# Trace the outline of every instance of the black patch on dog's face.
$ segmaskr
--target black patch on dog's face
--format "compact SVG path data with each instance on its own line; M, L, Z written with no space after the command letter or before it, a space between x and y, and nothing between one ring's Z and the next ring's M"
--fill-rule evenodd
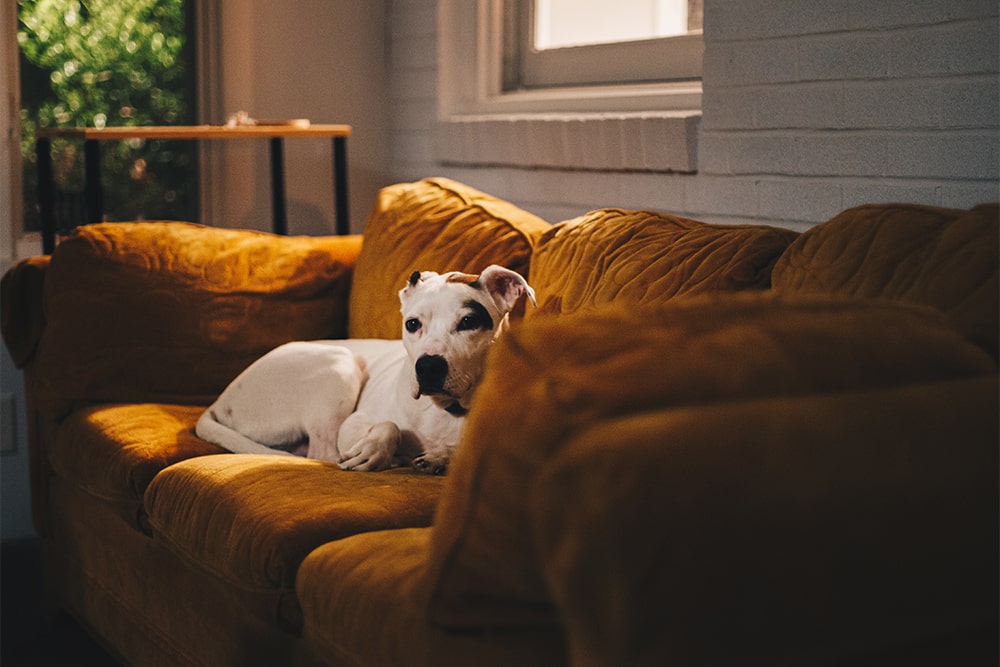
M468 311L461 317L456 326L456 331L485 330L491 330L495 327L493 320L486 308L481 303L470 299L463 304Z

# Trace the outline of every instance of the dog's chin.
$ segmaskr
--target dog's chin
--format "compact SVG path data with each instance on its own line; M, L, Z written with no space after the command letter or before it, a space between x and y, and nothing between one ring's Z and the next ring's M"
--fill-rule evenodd
M456 417L462 417L466 416L469 410L467 399L460 399L445 395L430 396L438 408Z
M447 411L455 410L457 405L463 411L468 411L471 394L467 392L459 397L447 390L428 391L421 388L417 384L413 391L413 397L415 400L425 396L430 399L439 407Z
M436 400L454 400L450 392L442 388L434 388L425 386L421 386L419 382L414 382L411 388L411 394L414 399L418 399L424 396Z
M418 399L425 396L441 406L453 404L457 402L461 402L460 398L455 396L449 392L442 390L430 391L419 388L418 387L414 394L414 399Z

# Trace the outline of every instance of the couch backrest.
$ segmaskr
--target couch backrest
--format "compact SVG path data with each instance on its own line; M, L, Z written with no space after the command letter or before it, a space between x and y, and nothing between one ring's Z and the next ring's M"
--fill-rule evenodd
M998 353L1000 294L998 279L998 254L1000 250L1000 207L996 204L982 205L969 210L944 209L918 205L889 204L862 206L846 210L829 221L809 230L793 243L775 265L772 277L774 291L784 294L828 294L846 296L886 298L906 303L932 306L946 314L953 326L996 358Z
M799 234L793 231L763 226L712 225L656 212L602 209L555 226L541 237L532 260L530 281L538 296L539 308L527 311L527 318L542 314L566 314L609 304L657 305L678 297L711 293L766 289L770 286L772 267L780 255Z
M401 338L401 320L398 294L413 271L460 271L477 274L491 264L498 264L527 276L535 240L551 226L543 220L509 203L448 179L436 178L390 186L381 190L366 222L363 247L355 269L349 308L349 337L354 338Z
M83 402L104 401L206 403L255 359L279 344L292 340L339 337L346 335L346 304L352 267L362 244L359 237L282 237L256 232L211 228L185 223L142 222L83 225L55 248L44 278L45 327L40 336L31 375L41 400L50 404L57 415Z

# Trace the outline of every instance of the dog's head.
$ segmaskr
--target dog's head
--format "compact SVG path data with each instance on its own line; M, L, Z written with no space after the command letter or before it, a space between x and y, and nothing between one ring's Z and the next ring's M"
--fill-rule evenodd
M492 343L507 325L508 315L523 294L535 304L534 291L519 273L492 264L478 275L455 272L440 274L433 272L414 272L400 294L403 329L403 342L413 364L412 393L415 399L425 394L454 414L463 414L468 407L472 392L481 375L487 351Z

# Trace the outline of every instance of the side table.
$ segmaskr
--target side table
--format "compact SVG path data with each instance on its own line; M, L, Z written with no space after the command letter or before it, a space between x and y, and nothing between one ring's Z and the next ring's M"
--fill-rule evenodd
M38 197L42 230L43 252L50 255L55 246L54 184L51 153L51 139L58 138L83 141L85 160L85 203L88 221L100 221L103 216L103 195L100 172L100 141L139 139L147 140L170 139L269 139L272 195L272 210L273 232L287 235L283 139L298 137L327 137L333 140L333 162L334 202L336 233L343 235L349 233L346 139L351 133L351 125L321 124L302 125L290 124L262 124L232 127L207 125L193 126L156 126L40 129L36 135L36 146L38 177Z

